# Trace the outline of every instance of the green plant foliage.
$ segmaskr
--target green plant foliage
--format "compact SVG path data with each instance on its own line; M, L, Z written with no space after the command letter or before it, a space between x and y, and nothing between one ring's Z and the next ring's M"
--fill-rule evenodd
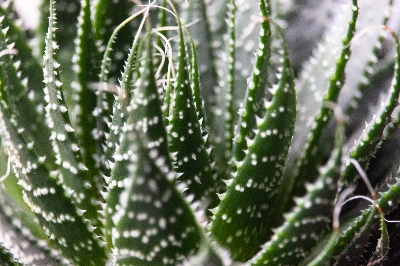
M399 23L395 13L391 13L395 1L355 0L323 2L316 1L274 0L176 1L162 0L145 3L127 0L67 1L44 0L41 7L41 20L39 28L28 32L21 25L12 1L1 1L0 11L0 171L5 173L0 179L0 265L359 265L396 265L398 227L387 226L387 217L397 217L400 200L400 156L392 156L399 144L400 47L397 35L388 25ZM39 42L40 58L31 46L32 38Z

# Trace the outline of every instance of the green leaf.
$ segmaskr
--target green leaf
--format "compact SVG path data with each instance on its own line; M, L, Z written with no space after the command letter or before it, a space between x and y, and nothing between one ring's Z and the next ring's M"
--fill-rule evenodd
M18 262L17 262L13 256L4 246L0 244L0 263L5 266L14 266L23 265Z
M211 261L219 261L207 242L189 206L183 199L180 192L174 186L175 178L168 152L167 142L167 134L163 123L160 98L157 91L153 68L151 36L148 32L145 43L146 47L143 51L144 59L139 67L140 77L136 82L136 86L131 103L128 109L129 117L119 152L113 172L115 174L119 170L127 174L123 176L114 176L120 180L109 195L112 201L123 191L119 199L117 211L111 216L115 227L111 231L115 248L113 255L117 265L133 264L138 265L177 265L194 256L196 263L201 263L201 259L204 260L204 265ZM119 189L119 193L115 193Z
M378 60L378 54L377 50L381 47L383 40L383 32L376 27L384 24L385 25L390 14L391 4L392 0L384 0L379 2L372 0L364 0L359 3L360 10L364 10L359 15L357 19L356 32L357 32L356 37L352 42L352 50L350 59L346 66L346 80L339 96L338 102L342 109L346 111L348 114L357 107L360 100L367 86L370 82L371 75L373 74L373 66ZM361 120L359 124L360 124L365 122Z
M111 36L109 39L106 47L99 48L101 52L103 49L104 51L99 77L100 82L98 90L96 90L97 100L95 111L93 113L94 117L96 117L96 127L93 133L93 135L99 145L96 154L98 158L100 171L107 176L110 174L110 167L107 162L109 154L106 153L111 152L113 148L110 149L101 145L107 139L106 134L108 134L110 124L109 119L109 115L111 115L111 107L114 97L110 94L106 94L108 79L110 78L111 64L111 52L115 49L114 44L117 38L117 34L126 29L128 23L137 16L147 11L147 7L141 10L121 22L112 32ZM101 17L110 11L106 1L99 1L98 4L97 15L101 15ZM124 8L124 4L119 4L113 8ZM97 22L103 25L101 19L97 18ZM124 75L130 79L130 74ZM99 33L103 34L103 30L99 30ZM121 91L121 95L125 94ZM127 91L127 95L131 94ZM126 100L124 100L124 101L126 105Z
M21 216L27 213L20 213L22 207L11 202L5 203L3 195L2 195L0 211L0 238L3 241L0 245L11 251L15 259L24 265L66 265L67 260L61 256L60 252L56 251L47 237L45 241L41 238L37 238L31 233L30 228L23 227L30 223L37 223L32 211L29 216ZM4 265L0 259L0 264ZM33 219L30 221L25 221L29 219Z
M95 37L98 47L101 52L104 52L107 44L117 26L121 24L124 20L130 16L133 9L134 5L131 1L121 0L117 1L111 0L99 0L93 5L94 15L93 22ZM120 72L123 68L126 53L127 53L132 42L136 28L134 23L125 26L117 37L113 38L114 43L110 58L114 59L107 62L109 63L107 75L114 84L120 76ZM108 80L104 81L108 83Z
M74 55L75 42L77 34L77 27L81 0L70 0L66 1L56 1L55 6L58 16L58 22L57 26L58 30L56 41L59 45L58 59L60 64L60 74L64 84L64 90L66 94L72 93L71 84L75 75L74 70L74 65L71 59ZM50 0L42 1L39 7L40 15L38 28L35 31L35 40L39 55L40 57L45 49L45 39L49 25L48 19L50 15ZM44 89L41 85L38 89Z
M233 148L233 162L241 162L245 156L248 147L246 142L248 138L254 138L254 126L256 126L256 115L260 115L259 112L263 107L263 101L265 98L265 87L268 63L268 60L270 56L270 24L268 18L270 11L269 0L265 1L260 1L261 21L261 25L258 48L256 54L256 63L255 61L253 72L249 81L244 99L244 102L239 111L239 118L237 123L238 127L235 133Z
M138 265L177 265L185 258L192 256L199 250L202 234L189 207L181 197L181 193L177 191L162 168L167 167L156 160L152 154L156 153L155 148L149 150L147 140L141 139L130 139L135 143L130 146L130 150L135 154L131 157L129 173L129 178L124 181L124 191L120 199L120 208L113 217L117 229L112 231L115 239L115 247L114 254L117 265L133 264Z
M98 188L104 187L104 181L99 172L98 166L99 162L96 162L94 155L97 149L96 145L102 145L97 143L93 137L92 133L96 126L96 119L91 115L94 111L96 106L96 96L94 92L89 86L98 80L98 68L99 54L94 39L91 19L90 0L81 0L81 9L78 20L78 34L76 41L75 53L72 59L74 67L75 76L71 86L74 91L74 106L70 110L74 110L73 117L75 117L75 123L76 135L79 141L83 160L88 169L88 175L96 181Z
M35 214L47 235L53 243L62 253L65 256L79 265L84 261L88 265L100 265L105 263L105 254L104 250L100 245L97 238L93 233L93 228L82 215L82 211L72 204L70 194L66 195L64 190L59 183L57 172L50 172L43 163L43 159L38 158L28 147L27 143L24 141L16 128L9 119L11 116L7 101L4 97L4 86L0 83L0 119L1 123L0 127L3 134L3 140L10 151L13 162L19 178L19 183L23 189L23 196L25 201Z
M147 135L150 147L161 162L162 160L168 168L164 171L170 171L172 167L169 156L167 142L167 135L163 121L160 97L157 90L153 67L152 46L151 33L147 33L146 42L146 48L144 52L144 60L141 60L139 69L140 75L137 79L135 85L136 89L133 93L131 102L128 108L129 117L123 128L123 133L121 143L114 157L115 163L112 168L111 177L108 182L108 193L106 197L106 208L107 238L113 237L112 231L115 225L111 219L119 207L119 201L120 195L123 189L122 185L124 180L129 176L128 166L133 158L137 156L130 150L132 130L136 130L142 132Z
M21 187L17 183L18 179L15 177L8 177L7 184L2 185L0 189L1 194L0 196L1 208L4 216L11 220L11 221L23 234L27 234L31 235L36 238L41 239L48 239L42 228L38 223L33 212L30 210L22 198L22 191ZM13 192L17 192L18 195L10 194Z
M62 89L61 88L62 84L57 77L57 69L59 65L55 60L55 53L57 46L54 36L55 34L55 11L51 4L51 9L49 21L49 29L46 40L46 48L44 58L45 69L44 67L45 98L48 104L45 108L47 116L47 122L52 131L51 140L53 144L54 151L57 155L57 159L56 163L59 167L58 177L63 184L65 190L74 192L71 196L73 201L78 208L85 211L85 216L90 220L96 228L102 226L98 218L97 212L100 208L100 195L97 189L97 186L93 179L90 179L87 174L87 169L83 162L78 143L71 124Z
M44 159L46 163L49 167L54 168L54 155L52 147L48 140L50 137L50 131L48 126L41 120L43 116L39 114L29 96L27 93L27 81L21 81L21 74L18 69L19 64L18 62L14 63L11 56L12 51L9 50L14 46L7 43L7 32L9 28L3 28L3 25L0 34L0 50L7 51L2 57L2 63L0 66L0 72L2 85L4 90L2 97L7 100L9 107L12 110L10 118L16 128L17 127L21 135L25 142L29 143L29 147L40 157Z
M382 213L380 213L381 223L380 222L381 235L378 241L375 252L374 253L369 262L368 266L379 265L384 260L387 255L389 251L389 237L388 233L385 219L385 215Z
M230 174L230 160L232 156L234 131L234 119L236 119L235 99L234 95L235 89L235 55L236 49L235 45L236 35L235 28L236 7L233 0L227 5L228 9L228 18L227 22L228 32L228 39L225 50L220 52L224 54L222 62L220 62L218 74L219 80L217 94L218 98L216 101L214 109L215 109L216 116L212 122L213 127L210 127L210 137L214 147L213 154L216 159L217 167L222 179L228 179ZM223 123L217 123L218 120L223 121Z
M348 157L357 160L363 168L366 168L370 159L375 153L379 147L385 134L385 128L391 121L391 116L394 110L398 105L398 100L400 93L400 45L397 37L393 36L394 38L396 54L395 70L394 76L386 100L381 105L379 109L370 122L366 126L366 127L348 153ZM346 185L354 181L357 173L354 165L347 162L343 175L344 185Z
M285 178L284 182L288 185L283 187L280 193L288 195L293 192L293 195L304 195L304 183L314 181L318 173L317 169L324 159L325 155L320 153L319 144L325 128L332 116L332 110L323 104L326 102L337 102L338 96L345 80L345 68L350 56L350 44L355 32L355 28L358 12L357 1L355 0L341 6L343 13L338 19L337 26L325 37L325 41L319 47L318 51L305 67L297 83L298 113L296 119L295 132L289 154L289 159L285 167ZM329 142L325 142L323 146L330 145Z
M227 193L221 196L221 202L217 209L211 228L212 235L224 246L229 248L234 259L242 261L248 260L258 251L260 246L266 241L271 234L271 218L276 214L271 211L271 207L280 202L270 202L276 192L276 187L281 184L281 176L292 134L294 130L294 125L296 100L293 74L282 34L277 30L282 50L280 54L282 58L281 72L277 74L279 81L271 90L273 96L271 101L265 103L266 114L257 121L257 129L254 133L255 137L247 140L248 151L244 159L237 164L237 171L232 174L233 178L228 183Z
M340 171L342 160L342 151L344 135L344 125L340 124L337 130L335 148L328 163L320 170L320 174L317 180L313 184L307 185L307 192L304 197L296 199L296 206L292 211L285 215L285 221L282 226L274 230L274 235L272 239L262 246L262 251L251 260L250 265L267 265L271 263L282 265L298 265L307 253L318 241L321 234L330 223L332 214L340 176Z
M192 1L186 8L182 7L180 14L182 20L185 24L197 21L196 27L188 27L188 30L193 39L198 59L199 73L199 77L201 85L201 91L202 99L204 99L204 104L207 118L211 121L215 119L212 111L212 107L215 106L216 97L215 92L215 88L217 85L217 75L214 63L214 51L210 31L211 26L208 19L206 8L209 3L203 0L198 1Z
M376 219L377 210L375 206L373 206L362 213L342 226L339 233L336 231L331 232L327 235L328 240L324 239L319 241L320 245L313 249L307 257L302 261L300 265L318 266L321 265L332 265L333 257L339 266L347 263L352 260L357 261L360 255L364 252L364 248L369 236L371 228L375 223Z
M178 66L176 83L173 87L173 91L171 97L170 114L168 118L169 123L167 128L169 141L169 150L172 156L175 171L180 174L178 181L183 188L187 189L184 194L193 196L194 201L198 201L202 203L202 208L206 209L209 204L210 196L215 194L215 185L216 177L213 173L213 168L210 162L210 151L207 150L206 141L207 136L203 135L203 126L199 116L201 114L202 106L196 106L199 102L195 101L193 91L198 86L198 80L194 79L190 79L189 67L186 52L186 48L180 22L178 22L180 40L179 45ZM195 88L191 86L195 83ZM192 57L196 58L195 53ZM192 67L197 68L197 66Z
M141 35L141 31L145 21L147 14L146 12L142 21L139 26L138 30L133 41L128 57L122 76L119 87L117 87L117 91L118 97L115 98L114 107L112 118L111 125L109 126L110 130L107 137L107 145L105 153L106 158L108 161L115 162L113 156L117 148L120 144L124 124L127 118L127 109L134 90L134 78L138 78L141 74L134 70L135 63L138 63L137 56L136 56L139 39ZM138 75L135 77L135 72Z
M16 49L16 54L13 55L14 59L14 63L20 61L20 67L21 75L20 79L24 79L27 78L27 83L23 82L24 85L27 86L29 99L33 101L33 105L39 114L41 121L44 117L44 110L43 101L44 95L42 83L42 68L37 58L33 56L33 52L31 47L28 42L24 33L16 23L17 21L15 17L17 15L13 11L13 1L5 2L6 6L0 6L0 16L4 16L2 23L2 28L8 28L7 35L7 43L10 44L14 43L13 49Z

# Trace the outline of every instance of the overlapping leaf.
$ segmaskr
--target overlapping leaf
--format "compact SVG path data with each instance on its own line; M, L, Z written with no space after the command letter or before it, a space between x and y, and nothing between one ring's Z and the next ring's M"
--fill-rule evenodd
M294 79L287 52L282 36L278 34L282 45L281 58L281 68L278 74L279 80L271 91L273 97L271 101L265 103L266 114L257 120L257 128L254 139L247 139L248 150L244 159L237 164L237 171L233 173L233 178L228 183L227 193L221 196L221 202L217 209L211 225L212 234L216 239L230 250L234 259L242 261L250 259L259 249L260 245L264 243L271 234L271 219L274 214L270 209L275 203L271 201L276 193L276 187L281 184L281 176L291 138L294 128L295 109L296 101L294 87Z
M211 259L215 259L200 228L197 223L192 211L174 185L175 179L167 147L167 135L163 121L160 100L155 83L152 61L151 42L150 34L148 33L144 55L144 61L139 70L141 74L136 83L137 87L129 108L129 118L121 146L125 145L129 146L125 154L121 154L121 157L127 157L124 170L129 173L119 187L122 191L119 201L119 207L112 218L115 226L112 230L113 241L115 245L114 256L117 265L135 264L146 265L176 265L183 262L203 250Z
M202 106L195 106L199 104L194 101L192 83L198 83L198 80L192 80L189 71L189 65L186 53L186 47L181 27L179 33L180 38L179 45L178 68L176 82L171 93L170 113L168 119L168 129L169 150L173 155L174 170L180 174L178 180L185 189L185 194L193 196L195 201L200 201L207 206L211 196L215 194L216 177L213 174L213 170L210 159L210 153L207 148L206 143L206 138L203 133L204 127L198 116L198 110L202 110Z

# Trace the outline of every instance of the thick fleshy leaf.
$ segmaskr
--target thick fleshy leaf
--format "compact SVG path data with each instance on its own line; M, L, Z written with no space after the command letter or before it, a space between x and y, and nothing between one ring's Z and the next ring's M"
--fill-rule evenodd
M381 231L381 235L378 241L375 252L369 262L368 266L378 265L385 260L386 255L387 256L389 248L389 237L386 224L385 215L382 213L380 213L381 220L380 227Z
M2 194L0 201L2 205L0 208L0 245L11 251L14 258L24 265L65 265L69 261L62 257L60 253L52 248L51 242L47 239L45 240L37 238L30 232L29 228L23 227L30 222L36 223L35 218L31 221L26 221L26 219L32 219L33 213L28 216L20 216L25 213L19 213L21 209L18 205L11 202L5 203L5 200ZM0 264L4 266L4 263L0 257Z
M94 13L93 16L93 23L96 42L101 52L105 52L106 46L116 27L132 14L134 3L124 0L99 0L94 3L93 8ZM135 24L132 23L123 28L118 36L114 41L112 56L110 56L114 59L109 61L108 76L114 84L120 76L120 72L123 68L125 59L133 40L136 29Z
M396 52L395 73L386 99L381 104L379 109L372 119L366 126L366 127L348 153L348 157L357 160L363 168L366 168L369 161L379 147L385 134L385 127L391 122L392 118L391 116L394 110L398 105L398 100L400 93L400 45L397 37L393 35L394 43L395 41ZM345 185L353 182L356 176L357 172L353 164L347 163L343 176Z
M333 113L331 109L325 106L324 102L336 102L340 91L343 86L345 79L345 68L350 56L350 43L355 33L355 29L358 12L357 0L355 0L341 5L342 13L337 19L336 26L328 34L325 38L323 44L319 45L318 51L305 67L297 83L298 113L296 119L295 133L293 137L292 145L289 151L289 159L285 167L285 182L287 186L283 187L281 193L285 194L294 192L294 195L302 195L304 192L304 183L314 181L318 174L317 168L323 163L324 157L319 151L318 146L324 131ZM323 147L329 146L329 142L326 141Z
M321 234L330 223L332 214L340 176L340 171L342 160L342 149L344 140L344 126L342 123L338 128L336 138L336 147L329 161L320 171L320 175L316 182L307 186L307 192L304 197L296 199L296 206L292 211L285 215L285 221L282 226L274 230L274 237L263 246L261 251L251 260L250 265L267 265L271 263L282 265L298 265L308 252L315 244L318 240Z
M236 118L235 99L234 95L235 87L235 55L236 49L235 44L236 37L235 26L236 10L235 1L231 0L229 4L227 4L228 10L228 17L227 21L228 35L225 49L219 53L225 54L219 59L223 61L219 63L218 72L219 81L217 93L218 97L215 104L215 113L214 121L211 121L213 126L210 129L210 139L214 146L213 153L216 159L217 166L221 179L229 179L230 169L230 159L232 155L234 130L235 130L234 121ZM219 123L216 121L224 121Z
M98 80L98 62L100 57L95 44L91 19L90 0L81 0L81 9L78 20L78 34L76 41L75 53L72 59L75 76L71 86L74 91L74 101L72 118L76 118L71 122L75 125L76 135L79 141L83 160L88 169L88 175L96 181L98 188L104 187L104 182L99 172L98 165L100 163L95 161L94 155L97 149L96 145L100 145L95 140L92 133L97 124L92 114L96 106L96 97L94 91L89 88L89 85Z
M112 217L116 227L112 232L115 244L114 257L117 265L135 264L140 265L177 265L185 259L195 254L199 249L203 236L187 203L182 199L181 194L165 174L165 165L154 157L157 152L156 148L148 148L149 144L144 139L136 139L135 134L130 134L132 144L129 149L135 154L131 158L129 169L129 177L123 183L124 192L121 194L119 211Z
M186 47L182 31L180 24L178 24L180 40L179 45L178 66L176 84L174 85L171 97L170 114L168 118L169 124L168 123L169 150L172 155L175 171L180 174L178 181L185 189L185 195L192 195L195 201L201 201L203 205L202 208L207 208L209 198L215 194L215 184L216 178L213 174L213 170L210 159L210 154L206 146L206 137L203 137L203 126L198 116L198 112L202 107L197 108L193 93L192 82L197 84L198 80L192 80L189 71L189 64L186 53Z
M134 90L134 73L136 73L138 79L140 75L140 71L134 69L135 63L138 63L137 56L136 56L139 39L141 35L141 31L148 13L146 12L142 21L139 26L138 32L136 34L125 65L120 84L116 89L117 96L114 101L114 106L111 124L109 125L110 130L107 137L107 146L105 152L105 157L108 161L115 162L113 157L115 153L117 148L120 144L121 138L122 136L124 123L126 122L127 116L127 106L128 106ZM149 79L154 79L154 77L149 77Z
M123 133L121 143L114 157L115 164L112 169L110 180L107 180L108 186L108 193L106 197L106 210L107 236L110 240L112 236L112 229L116 226L111 219L119 207L119 201L120 195L123 189L122 185L124 180L129 176L128 166L133 158L137 156L130 148L131 142L130 136L133 129L147 134L149 144L160 160L165 162L167 173L171 168L171 164L168 151L167 142L167 134L163 122L160 97L158 93L153 69L152 52L151 34L147 33L146 48L144 52L144 60L141 60L141 64L139 68L140 76L136 81L135 86L136 88L132 95L132 99L128 108L129 117L123 128ZM131 68L126 71L132 71Z
M110 166L108 162L110 154L109 153L116 148L111 146L117 143L110 143L111 147L106 147L102 145L106 140L111 126L116 126L119 132L118 126L109 121L109 118L112 114L112 105L114 98L112 94L108 93L108 82L113 79L112 76L112 68L117 66L111 64L111 57L112 51L116 49L115 44L117 36L126 31L130 21L142 13L147 12L148 8L143 8L142 10L125 19L110 32L110 37L107 37L108 42L106 47L104 40L100 40L101 46L99 50L104 52L100 70L99 79L100 83L96 91L97 99L96 107L92 115L96 118L96 127L93 131L93 135L98 144L97 149L96 156L98 160L100 170L104 175L109 176L110 172ZM117 10L121 9L125 11L128 7L126 1L117 1L117 5L109 5L107 0L103 1L98 1L96 4L97 8L94 25L97 30L95 33L97 39L104 35L107 30L96 28L99 27L106 26L101 18L107 15L108 11L112 13L113 7ZM130 95L130 91L121 91L121 97L124 98ZM110 19L111 24L121 20L121 17ZM131 79L131 74L126 72L123 78ZM119 112L118 103L116 103L117 110L115 111ZM118 57L123 57L120 50ZM130 39L128 32L124 34ZM125 99L123 104L127 104L127 99ZM115 138L112 134L111 139ZM119 94L118 89L115 90ZM132 58L127 60L134 60Z
M338 265L344 265L350 261L355 260L351 263L355 263L364 251L364 248L372 228L376 221L375 217L378 212L374 205L372 208L362 212L363 213L342 226L340 232L335 231L328 234L326 238L319 241L319 245L311 251L309 255L302 261L300 265L318 266L321 265L332 265L332 258L334 257Z
M248 260L256 253L271 234L271 218L276 214L271 211L272 207L280 202L271 202L276 192L276 187L281 184L281 175L294 127L296 101L293 75L284 41L279 29L277 29L282 48L281 55L282 59L280 72L276 75L280 80L271 90L273 96L271 101L265 103L266 112L264 117L257 119L257 129L254 133L255 137L247 140L248 151L245 158L237 164L237 171L232 174L233 178L228 183L227 193L221 196L221 202L212 221L211 228L212 235L224 246L228 247L234 259L242 261Z
M14 125L19 131L24 141L28 143L32 150L40 157L44 158L46 163L50 167L54 167L54 163L55 159L51 144L48 140L50 137L50 132L49 128L42 119L44 115L40 115L27 93L27 80L22 81L18 62L13 63L12 52L13 44L7 43L7 32L9 28L3 28L3 25L0 34L0 50L7 51L2 57L2 63L0 66L1 76L1 80L4 91L3 92L2 97L6 98L10 109L12 110L10 120L11 118Z
M41 120L44 116L44 110L43 99L44 95L42 83L42 68L38 59L34 56L32 56L33 50L31 46L28 42L23 32L18 25L18 21L15 17L16 15L13 11L13 1L4 1L0 8L0 16L4 16L2 23L2 28L8 27L7 36L7 44L15 43L13 47L16 51L14 55L14 62L20 61L20 66L18 71L21 71L21 79L27 78L27 83L23 82L24 85L27 86L29 99L34 103L33 105L41 117Z
M241 162L245 156L248 148L247 139L251 139L254 138L254 131L256 124L256 115L262 115L263 107L263 100L265 99L266 89L267 70L270 54L270 21L267 19L270 15L270 5L268 0L259 2L260 7L261 25L259 43L256 53L256 59L251 77L247 85L247 89L244 98L244 102L239 111L239 118L237 123L237 127L234 138L233 149L233 162Z
M100 208L99 199L100 201L100 195L97 189L97 185L91 180L87 174L87 169L83 162L78 143L71 124L62 89L61 88L62 84L57 75L59 65L55 59L55 53L58 47L55 41L55 11L52 5L49 20L49 29L46 40L46 48L44 58L44 68L45 98L47 105L45 108L48 125L52 131L50 138L53 144L53 148L57 158L56 164L59 166L58 171L58 178L63 184L66 191L73 191L71 198L78 208L85 211L85 216L92 221L94 227L102 226L97 216L97 212Z
M81 0L70 0L66 1L56 1L54 6L57 11L57 17L58 25L57 23L58 33L56 37L56 41L59 45L58 61L60 65L59 73L64 84L63 89L66 94L72 93L71 83L74 81L75 73L73 61L70 59L74 57L75 42L78 30L76 26L78 23L78 19L81 6L80 5ZM40 13L39 24L35 30L36 36L35 42L37 43L37 50L36 52L40 57L45 49L45 39L49 25L48 19L50 15L50 0L45 1L41 1L41 4L39 8Z
M203 0L191 2L188 6L184 7L180 13L182 20L185 24L191 23L197 21L196 27L189 27L188 29L193 39L198 57L199 79L200 77L202 99L204 99L205 112L207 117L212 121L214 119L214 115L212 111L212 107L215 106L215 88L217 84L217 75L214 63L214 54L210 30L210 26L206 10L208 3Z
M17 184L18 178L13 176L9 176L1 185L0 190L0 199L3 215L9 219L13 225L15 225L17 229L21 231L23 235L30 235L38 239L48 239L42 228L38 223L33 212L29 208L26 204L23 199L23 195L21 186Z
M346 66L346 81L340 94L338 102L342 109L349 113L356 108L360 99L370 80L371 74L373 74L373 63L378 62L378 54L377 49L380 49L384 40L383 31L376 29L381 25L385 25L390 14L391 4L392 0L385 0L377 2L373 0L359 1L359 8L364 11L360 13L357 19L356 31L358 35L352 42L352 51L350 59ZM360 121L359 125L365 122L364 121Z
M138 70L140 74L136 86L131 103L128 109L129 116L121 144L115 167L120 165L121 172L126 172L125 179L119 181L115 187L120 193L117 211L112 214L112 221L114 225L111 232L115 248L113 254L117 265L135 264L146 265L176 265L190 259L193 255L197 259L196 263L201 263L200 257L205 258L204 265L211 261L216 261L221 264L205 239L202 231L198 225L191 209L175 186L175 176L169 156L167 144L167 134L163 123L160 98L157 91L153 67L152 52L152 41L150 33L147 33L143 54L144 58ZM116 193L110 191L109 196L115 197ZM126 151L125 155L120 153Z
M71 199L71 194L67 195L64 189L59 183L57 172L50 172L43 163L43 159L38 158L28 147L27 143L23 140L18 131L9 119L10 115L10 111L6 100L2 99L0 103L0 112L1 130L3 134L3 141L10 151L10 155L14 163L15 169L19 177L19 183L23 189L24 200L35 214L45 232L56 248L60 250L65 257L78 264L84 262L89 265L95 265L104 264L105 260L105 253L93 231L93 228L82 215L82 211L72 204ZM3 95L5 87L1 86L0 94Z

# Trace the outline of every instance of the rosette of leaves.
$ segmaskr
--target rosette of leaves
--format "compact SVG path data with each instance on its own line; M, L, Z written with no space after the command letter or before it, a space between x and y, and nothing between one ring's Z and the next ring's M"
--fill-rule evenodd
M0 57L0 128L3 151L0 202L0 265L357 265L393 265L397 259L399 227L388 222L399 220L397 208L400 201L398 124L400 119L397 109L400 90L400 50L392 1L352 0L322 4L318 1L253 0L249 1L157 1L143 3L127 1L43 1L40 28L27 32L21 25L11 1L3 1L1 8ZM30 35L43 47L39 58L30 46Z

